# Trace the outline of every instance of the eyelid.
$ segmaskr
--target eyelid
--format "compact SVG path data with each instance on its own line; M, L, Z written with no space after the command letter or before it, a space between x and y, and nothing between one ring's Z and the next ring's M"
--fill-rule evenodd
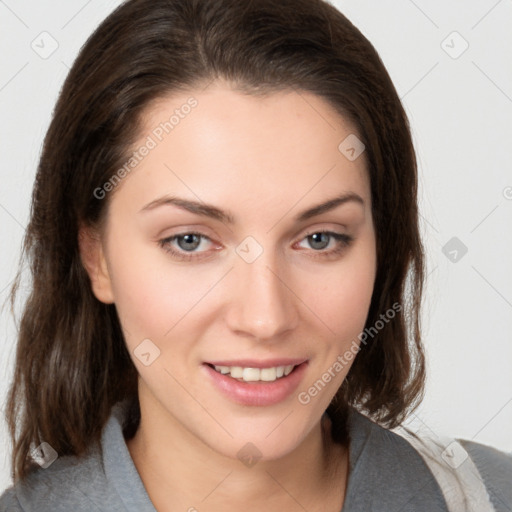
M334 229L322 228L312 228L304 233L293 245L301 242L314 234L318 234L323 233L327 234L336 241L337 245L334 249L326 250L318 250L310 249L312 258L323 258L334 257L342 252L354 241L354 237L345 233L340 233ZM167 252L171 254L180 260L187 261L200 261L212 257L211 251L189 252L170 248L170 243L186 235L195 235L207 240L214 244L215 242L207 235L199 231L190 229L176 233L162 239L158 240L158 244Z
M198 258L197 255L206 253L206 251L200 252L192 252L180 251L175 249L171 249L165 248L177 239L182 237L186 235L195 235L214 244L214 241L207 235L199 231L192 230L188 230L179 232L158 240L158 244L166 251L176 255L184 255L186 259L188 255L189 256L194 258Z

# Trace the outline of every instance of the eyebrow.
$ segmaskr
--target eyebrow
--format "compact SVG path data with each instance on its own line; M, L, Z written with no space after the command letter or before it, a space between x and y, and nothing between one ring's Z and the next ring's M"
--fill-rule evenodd
M156 199L145 205L138 213L150 211L162 206L168 205L172 205L195 214L212 218L228 224L235 224L235 219L233 215L215 206L200 202L167 195ZM312 207L300 213L294 217L294 222L302 222L311 218L327 212L341 205L351 202L355 202L364 206L364 201L361 196L353 192L347 192Z

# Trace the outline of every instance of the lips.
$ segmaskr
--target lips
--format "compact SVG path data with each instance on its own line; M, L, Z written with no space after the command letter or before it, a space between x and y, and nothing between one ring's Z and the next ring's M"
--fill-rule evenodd
M214 366L224 366L231 367L236 366L244 368L267 368L292 365L296 366L308 360L306 358L275 358L266 360L246 359L224 360L207 361L206 364Z
M226 361L215 361L206 363L220 374L225 375L243 382L255 382L259 381L266 382L272 382L278 379L288 376L297 366L306 361L303 359L297 359L283 358L277 359L275 358L271 360L266 360L242 359Z
M297 388L302 380L308 364L307 360L301 359L277 359L262 361L248 360L227 360L204 363L202 369L213 386L231 401L242 405L257 406L266 406L276 404L287 399ZM214 366L221 367L236 368L238 364L243 366L238 367L249 372L256 369L266 369L292 365L293 369L288 374L270 381L254 380L245 381L244 379L235 378L217 371Z

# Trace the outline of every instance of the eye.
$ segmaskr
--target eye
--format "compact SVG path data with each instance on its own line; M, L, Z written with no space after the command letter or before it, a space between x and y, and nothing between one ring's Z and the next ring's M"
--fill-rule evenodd
M186 260L196 259L199 257L198 253L202 254L207 251L196 251L197 248L202 246L202 240L212 241L206 235L196 232L190 232L188 233L183 233L177 234L159 241L159 245L167 252L179 259ZM174 241L177 245L177 249L173 245Z
M205 247L203 241L207 241L213 244L212 240L204 234L197 232L188 232L186 233L179 233L161 240L158 242L161 247L175 258L179 260L186 261L196 260L212 256ZM335 256L341 253L352 243L353 239L350 235L329 231L315 231L306 235L300 242L307 241L313 249L313 257L328 257ZM196 250L202 248L205 250Z
M327 256L336 255L340 253L352 243L353 237L349 235L330 231L316 231L306 235L303 241L307 241L314 250L314 252L319 253L319 256ZM331 249L326 251L326 250L330 245Z

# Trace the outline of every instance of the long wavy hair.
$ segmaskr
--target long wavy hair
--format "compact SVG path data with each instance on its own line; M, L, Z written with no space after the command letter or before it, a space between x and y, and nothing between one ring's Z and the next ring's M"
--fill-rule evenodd
M61 455L82 455L92 443L98 442L113 405L122 399L131 403L127 435L133 435L140 419L137 391L138 375L126 347L115 306L96 300L79 254L78 235L79 225L99 226L109 206L109 196L100 201L94 193L123 165L140 133L142 116L149 103L179 90L188 91L222 77L244 94L263 95L284 90L309 91L324 99L355 128L366 149L367 170L371 184L372 210L377 242L377 273L366 326L371 328L397 301L404 310L361 347L348 375L327 410L332 420L336 440L344 440L347 407L354 406L385 427L398 426L420 402L424 391L425 365L419 323L424 271L424 255L418 227L417 166L408 120L390 77L374 47L343 14L324 0L130 0L120 5L99 26L83 46L64 83L46 136L37 172L19 270L9 298L13 312L25 261L29 263L31 283L19 320L14 374L7 398L6 418L12 442L12 478L23 479L37 466L30 450L45 440Z

